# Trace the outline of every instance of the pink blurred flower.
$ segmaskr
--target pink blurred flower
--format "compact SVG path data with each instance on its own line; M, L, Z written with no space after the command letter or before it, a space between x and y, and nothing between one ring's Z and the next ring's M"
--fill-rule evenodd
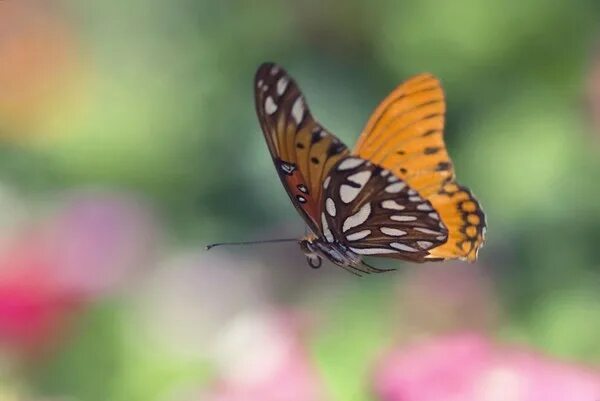
M239 317L226 329L216 349L216 356L219 367L218 380L201 400L220 401L319 401L324 399L322 384L318 378L301 335L301 325L296 317L283 313L265 313Z
M474 334L462 334L438 339L433 339L393 353L385 358L377 369L375 377L375 391L381 401L553 401L596 400L600 398L600 374L576 366L558 362L528 351L497 346L485 338Z
M136 201L127 197L108 194L90 192L72 196L51 220L45 235L45 240L52 250L56 259L54 275L63 287L92 298L116 290L127 282L137 268L146 267L154 260L158 236L156 223L147 209Z
M35 354L53 344L64 330L68 321L90 301L114 289L130 275L135 265L142 262L150 247L149 237L152 226L146 217L134 203L111 196L92 194L77 197L66 203L65 207L46 221L36 222L4 244L0 252L0 347L6 354Z
M35 241L28 241L1 255L0 260L0 344L6 351L17 352L23 351L36 352L41 344L46 343L57 334L59 329L63 326L70 312L76 310L81 303L81 299L74 294L63 290L54 282L49 274L51 263Z

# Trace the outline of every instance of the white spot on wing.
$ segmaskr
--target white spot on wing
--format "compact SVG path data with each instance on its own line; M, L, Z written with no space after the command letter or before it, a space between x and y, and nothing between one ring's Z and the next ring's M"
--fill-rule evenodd
M261 88L264 82L261 78L259 81L258 79L257 86L259 88Z
M360 186L356 187L345 184L341 185L340 190L340 196L343 202L348 203L352 202L355 199L366 184L371 176L371 171L362 171L352 175L347 178L349 182L350 181Z
M438 235L442 234L440 232L431 230L426 228L418 227L413 228L417 231L427 234Z
M271 75L275 75L279 72L280 68L276 65L275 65L271 68L270 73Z
M363 230L346 236L346 239L349 241L354 241L362 239L370 235L371 234L371 230Z
M325 202L326 209L329 215L333 217L337 216L336 215L336 207L334 202L331 198L327 198Z
M437 213L433 212L428 214L429 216L430 217L436 220L439 220L439 215Z
M414 202L421 202L422 200L423 199L419 196L410 196L409 199L409 201Z
M429 211L433 210L431 206L430 205L426 203L423 203L417 206L417 210L425 211Z
M265 112L270 115L272 114L277 110L277 106L270 95L265 100L265 106L264 104L265 110Z
M389 175L390 173L390 171L388 170L383 170L380 172L380 176L383 177L385 177Z
M347 180L353 182L357 184L361 187L359 190L362 189L367 182L371 176L371 171L367 170L366 171L362 171L354 174L347 177Z
M367 255L384 254L395 253L397 252L391 249L381 248L359 248L349 247L350 250L358 254Z
M371 212L371 208L370 203L367 203L361 207L357 213L345 219L343 224L342 231L345 232L352 228L360 225L364 223L369 217Z
M418 220L416 216L404 215L392 215L390 218L391 220L403 222L412 221Z
M277 85L277 92L279 96L283 95L285 92L285 91L287 88L289 81L286 77L282 77L278 80Z
M301 96L299 96L294 103L292 107L291 114L298 126L301 122L304 116L305 107L304 106L304 102Z
M406 207L393 200L386 200L381 203L382 208L393 210L404 210L405 208Z
M333 242L334 240L334 238L328 226L326 218L324 213L322 213L321 216L321 220L323 232L327 241L329 242Z
M417 245L422 249L429 249L432 245L433 247L433 243L428 241L417 241Z
M327 176L323 183L323 188L326 189L327 189L331 180L331 176Z
M391 243L390 246L396 249L403 251L411 252L415 252L419 251L417 249L401 243L393 242L395 243Z
M393 228L385 227L381 227L380 230L383 234L390 236L402 236L407 234L407 232L405 231Z
M409 189L408 192L409 195L417 195L417 192L413 189Z
M340 187L340 197L344 203L349 203L353 201L361 190L363 188L356 188L346 184L342 184Z
M364 160L357 158L348 158L346 159L345 159L338 165L337 170L340 170L339 171L352 169L357 167L364 163Z
M397 193L403 190L406 186L407 185L403 182L399 182L389 185L385 188L385 192L392 193Z

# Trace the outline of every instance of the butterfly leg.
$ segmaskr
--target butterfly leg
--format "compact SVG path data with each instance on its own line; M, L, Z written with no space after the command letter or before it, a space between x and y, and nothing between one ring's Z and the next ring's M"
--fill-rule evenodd
M350 266L350 269L355 270L353 271L359 272L358 275L361 276L362 276L360 273L364 274L369 274L373 272L371 270L367 268L367 269L360 268L359 266Z
M363 261L360 262L365 266L366 266L369 271L369 272L378 273L382 273L397 270L394 268L388 268L384 269L375 267L370 265Z
M367 274L369 273L365 271L360 269L356 269L349 266L346 266L340 265L344 270L356 276L361 277L362 277L362 274L358 273L361 272L365 274ZM356 270L358 271L355 271Z
M311 268L316 269L320 268L322 264L322 258L317 255L308 255L306 256L307 262L308 264Z

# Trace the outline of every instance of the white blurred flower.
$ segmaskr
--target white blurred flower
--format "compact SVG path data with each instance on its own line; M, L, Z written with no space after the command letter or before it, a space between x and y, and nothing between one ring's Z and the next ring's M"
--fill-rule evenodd
M145 328L144 332L150 341L184 358L208 357L212 350L223 326L232 320L237 314L262 308L269 302L268 280L264 268L251 262L204 251L193 251L186 253L180 253L168 258L149 276L140 285L141 290L136 303L136 313L139 325Z

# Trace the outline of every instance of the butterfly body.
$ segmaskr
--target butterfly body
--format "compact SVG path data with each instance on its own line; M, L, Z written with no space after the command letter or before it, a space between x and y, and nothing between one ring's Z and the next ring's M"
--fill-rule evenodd
M348 247L337 241L328 242L314 235L308 235L300 241L300 246L307 257L309 264L313 267L320 267L322 257L329 260L333 263L343 268L356 269L361 265L362 259L359 255L349 250Z
M257 114L278 174L291 200L312 232L299 242L311 266L318 267L323 257L343 268L367 273L380 270L367 266L362 257L373 255L419 262L460 258L473 261L483 242L485 218L478 203L468 190L455 182L453 168L443 142L442 134L445 105L439 82L433 76L425 74L416 77L399 86L376 110L364 130L355 149L352 153L343 143L313 118L296 83L282 68L266 62L258 69L255 80L255 97Z

